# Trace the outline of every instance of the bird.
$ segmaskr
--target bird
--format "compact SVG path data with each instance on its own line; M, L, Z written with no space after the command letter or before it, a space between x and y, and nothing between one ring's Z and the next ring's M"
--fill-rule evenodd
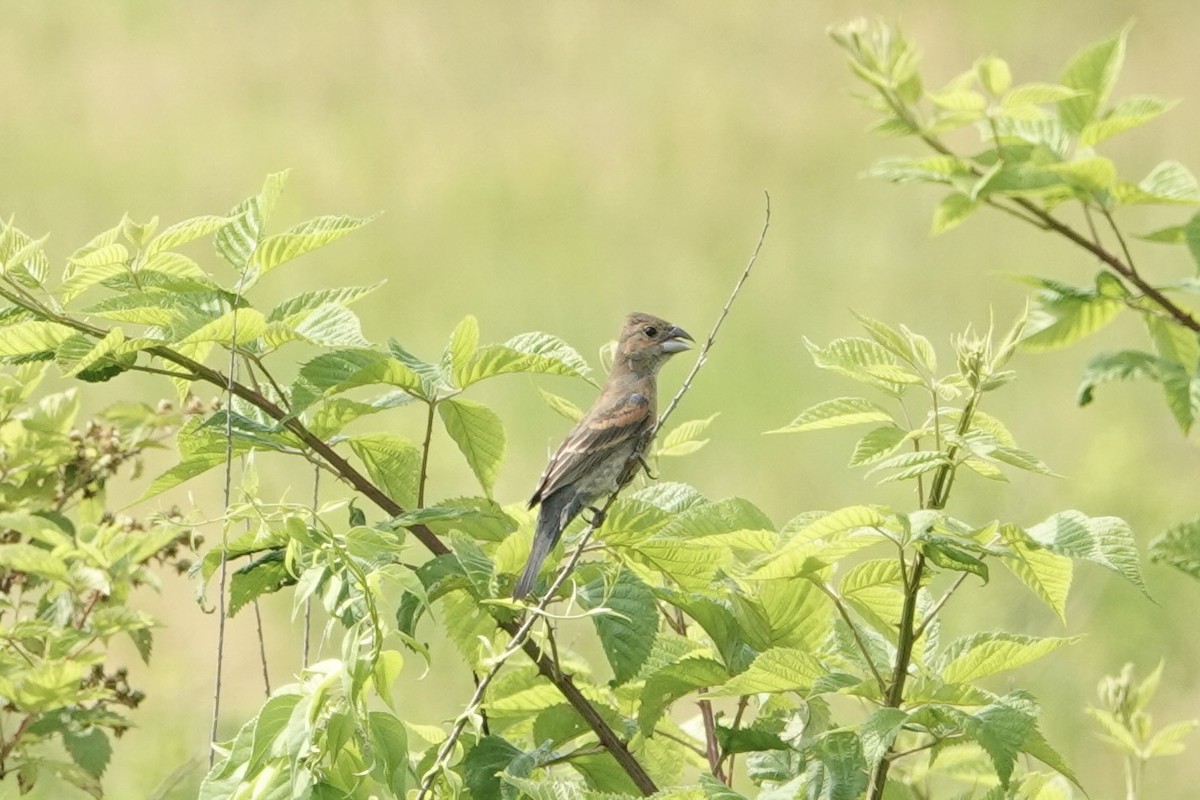
M615 491L634 477L639 466L646 466L641 456L653 437L657 423L657 373L670 356L689 349L694 339L683 329L653 315L637 312L628 314L618 339L612 366L596 400L551 457L527 506L531 509L540 505L530 556L512 592L515 600L523 599L533 587L542 564L560 538L565 527L586 508L592 507L594 525L602 523L602 514L591 504Z

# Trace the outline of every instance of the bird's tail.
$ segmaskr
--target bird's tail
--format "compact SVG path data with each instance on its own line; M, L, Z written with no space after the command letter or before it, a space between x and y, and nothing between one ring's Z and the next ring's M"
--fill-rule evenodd
M528 560L513 590L513 599L520 600L530 593L535 583L543 563L556 544L566 524L574 515L569 513L573 498L552 495L542 501L530 553Z

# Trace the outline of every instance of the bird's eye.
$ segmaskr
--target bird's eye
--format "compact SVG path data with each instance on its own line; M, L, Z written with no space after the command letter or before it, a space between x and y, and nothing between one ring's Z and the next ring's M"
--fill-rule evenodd
M643 329L643 333L648 337L653 338L657 336L658 332L657 328L653 326L648 326Z

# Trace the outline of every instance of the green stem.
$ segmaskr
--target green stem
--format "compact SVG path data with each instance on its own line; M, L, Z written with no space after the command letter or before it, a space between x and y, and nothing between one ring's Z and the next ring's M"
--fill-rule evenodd
M926 560L923 552L918 551L908 572L898 633L897 652L890 683L884 697L884 706L894 708L902 708L905 688L915 643L925 631L932 617L923 622L918 629L916 622L916 612ZM952 444L947 451L948 461L935 471L925 509L941 510L945 507L956 469L956 459L959 449L958 444ZM879 761L872 773L868 789L868 800L882 800L888 774L895 750L889 749L888 754ZM956 432L961 437L967 432L981 396L977 389L969 398L960 417Z
M417 504L417 508L425 508L425 491L428 473L427 469L430 451L436 405L437 401L436 397L427 401L428 410L425 433L422 449L422 455L419 476Z

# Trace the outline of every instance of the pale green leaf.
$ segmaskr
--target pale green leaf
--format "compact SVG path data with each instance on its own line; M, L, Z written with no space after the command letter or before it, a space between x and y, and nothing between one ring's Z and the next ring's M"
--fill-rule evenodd
M408 439L394 434L371 434L351 437L349 441L351 448L365 465L372 480L392 499L403 507L414 507L416 503L422 451Z
M537 389L542 398L553 411L573 422L578 422L584 415L584 411L567 399L547 391L538 386Z
M503 374L522 372L559 375L575 377L586 377L590 371L582 357L558 337L539 332L532 332L516 336L505 343L481 346L462 367L454 369L454 378L458 385L464 388L477 381Z
M56 349L59 345L75 333L73 328L55 322L35 320L0 327L0 356L16 356L27 355Z
M1174 525L1151 542L1149 548L1151 562L1167 564L1195 578L1200 579L1200 517Z
M1008 64L1003 60L993 56L980 59L976 64L976 70L980 82L987 91L996 96L1002 95L1008 91L1012 82L1011 71Z
M1096 43L1071 58L1060 76L1059 81L1062 85L1078 91L1080 95L1060 100L1058 104L1059 116L1068 130L1079 134L1096 117L1100 108L1107 102L1123 63L1128 28L1116 36Z
M356 314L344 306L334 303L326 303L314 309L297 324L294 329L296 334L309 342L326 347L367 347L371 344L363 336L360 321Z
M458 446L483 488L489 498L504 457L506 440L503 424L499 416L485 405L458 398L452 398L440 402L437 407L448 433Z
M1125 305L1118 299L1079 292L1070 294L1049 290L1039 293L1037 307L1031 314L1022 346L1032 351L1040 352L1068 346L1098 331L1112 321Z
M1200 723L1196 720L1185 720L1168 725L1155 734L1145 748L1146 756L1151 757L1159 757L1173 755L1183 752L1184 746L1181 741L1191 733Z
M857 442L848 466L861 466L873 463L891 454L907 437L906 432L894 425L887 425L873 429Z
M772 433L790 433L869 423L893 423L891 415L879 405L863 398L851 397L843 397L821 402L801 412L794 420L784 427L767 432Z
M1099 118L1088 123L1081 132L1080 139L1081 146L1092 147L1109 138L1147 123L1174 107L1178 102L1151 96L1138 96L1124 99L1110 111Z
M370 294L384 285L383 281L367 286L363 286L316 290L302 293L292 297L275 306L267 316L268 321L286 321L297 322L310 312L328 303L346 306Z
M145 248L146 258L152 257L157 253L175 248L194 240L214 233L232 222L233 217L210 215L191 218L171 225L161 231Z
M1052 608L1065 624L1066 603L1073 576L1073 562L1069 557L1057 554L1034 544L1015 526L1004 525L999 529L1010 553L1002 557L1002 561L1019 580Z
M991 675L1023 666L1078 640L1078 637L1053 637L1041 638L1005 633L979 633L957 640L948 647L941 668L942 679L948 683L970 683Z
M654 455L660 457L683 456L694 452L702 448L709 440L699 438L718 416L719 412L706 418L683 422L664 435L660 443L655 450Z
M954 193L943 198L935 209L931 226L931 234L936 236L949 230L959 225L978 207L978 203L969 196L959 193Z
M1117 178L1116 167L1110 159L1097 156L1093 156L1045 166L1048 170L1062 177L1067 183L1076 188L1088 192L1097 192L1109 188Z
M1091 561L1107 568L1123 577L1148 596L1148 591L1142 578L1137 550L1129 525L1117 517L1090 517L1077 511L1071 510L1057 513L1045 521L1027 529L1027 533L1034 541L1056 553L1074 558Z
M747 670L731 678L722 686L715 688L708 693L714 696L738 696L763 692L770 693L797 692L803 694L811 690L813 684L827 675L828 669L807 652L792 648L772 648L760 654Z
M252 308L240 308L233 311L229 311L202 326L178 341L180 345L198 344L202 342L216 342L226 345L232 343L238 345L248 344L264 334L267 329L267 322L262 313Z
M301 223L283 233L267 237L259 243L254 254L253 265L257 266L260 276L286 262L331 243L374 220L377 216L358 218L343 216L322 216Z

